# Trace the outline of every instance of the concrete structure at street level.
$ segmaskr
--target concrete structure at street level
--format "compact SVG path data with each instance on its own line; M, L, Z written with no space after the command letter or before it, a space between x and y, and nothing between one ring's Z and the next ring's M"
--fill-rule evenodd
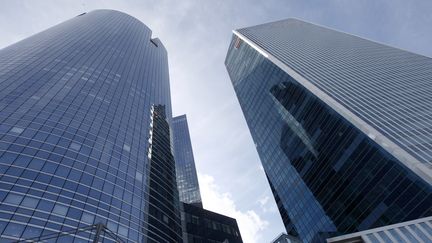
M386 226L381 227L372 229L350 234L327 239L327 243L379 243L383 242L387 243L394 242L399 242L422 243L432 242L432 217L427 217L419 219Z
M270 242L273 243L301 243L301 241L296 237L285 233L281 233L277 238Z
M178 188L180 196L181 206L181 213L183 236L183 243L212 243L216 242L237 243L241 243L242 239L240 233L236 220L232 218L204 209L203 209L193 153L191 140L186 115L182 115L173 118L173 130L174 150Z
M82 14L10 46L0 50L0 239L13 241L31 239L36 242L58 238L58 242L92 241L103 231L100 240L107 242L120 241L131 242L181 242L182 236L179 201L176 181L174 157L171 153L170 126L172 117L167 52L159 39L152 38L151 30L140 21L126 14L111 10L98 10Z
M289 19L240 29L234 31L225 62L226 67L255 144L287 232L305 242L324 241L329 237L370 229L425 217L432 215L432 72L432 62L431 58L295 19Z

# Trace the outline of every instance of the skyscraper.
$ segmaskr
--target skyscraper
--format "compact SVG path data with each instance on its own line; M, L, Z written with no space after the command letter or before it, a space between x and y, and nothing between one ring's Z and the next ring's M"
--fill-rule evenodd
M202 204L197 175L194 159L192 147L188 125L186 115L182 115L173 118L172 125L174 145L174 152L176 163L177 182L179 191L180 201L197 206L202 207Z
M242 240L236 219L204 209L202 203L195 164L189 130L186 115L182 115L173 118L172 126L174 145L174 150L178 189L180 195L181 207L181 219L183 239L183 243L205 243L222 242L241 243Z
M179 242L181 235L179 216L178 194L175 183L174 165L169 140L169 126L171 118L171 104L166 50L159 40L151 38L151 30L138 20L121 12L109 10L97 10L76 17L8 47L0 51L0 239L26 239L101 223L124 240L132 242ZM70 237L87 240L93 236L89 233L84 232Z
M283 220L288 233L297 236L304 241L321 241L329 235L343 234L432 215L432 147L431 141L432 109L430 104L432 59L361 38L294 19L289 19L238 30L234 32L225 63Z
M171 138L169 121L166 115L166 105L154 105L152 108L150 138L150 145L148 150L149 166L149 193L148 222L147 237L153 242L164 242L166 237L161 235L167 234L170 240L177 242L181 242L181 237L182 231L180 217L180 205L176 180L176 171L174 157L172 153Z
M198 207L192 204L182 203L181 211L182 215L183 239L183 243L241 243L243 242L240 234L236 219Z

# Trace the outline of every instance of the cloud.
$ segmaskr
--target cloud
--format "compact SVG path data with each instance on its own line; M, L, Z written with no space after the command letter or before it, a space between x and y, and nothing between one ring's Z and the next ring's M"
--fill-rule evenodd
M270 197L266 196L264 197L260 199L259 199L258 203L259 202L261 206L265 206L269 200L269 198Z
M269 226L269 222L262 219L258 213L253 210L242 211L238 209L234 202L230 193L222 192L212 176L198 173L200 185L201 194L205 208L212 211L223 214L236 219L238 224L243 241L246 243L262 242L262 232Z
M267 195L258 200L260 207L264 213L270 212L271 213L277 213L277 209L274 204L269 203L271 202L270 197Z

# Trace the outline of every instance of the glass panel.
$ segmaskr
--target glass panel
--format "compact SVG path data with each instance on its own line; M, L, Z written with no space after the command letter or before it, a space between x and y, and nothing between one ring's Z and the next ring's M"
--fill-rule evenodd
M53 210L53 213L58 215L65 216L67 214L68 208L68 207L61 205L57 204L57 206L56 204Z
M95 216L88 213L84 212L81 219L82 221L88 224L93 224Z
M81 145L76 143L71 143L70 148L74 150L79 151L81 147Z
M428 234L432 236L432 229L430 226L423 222L419 224L426 230Z
M125 227L121 225L119 225L118 232L120 235L127 237L128 235L128 229Z
M123 147L124 150L128 152L130 152L130 146L126 144L124 144Z
M373 243L380 243L380 241L372 234L367 234L366 237Z
M397 242L406 242L399 234L398 232L393 229L391 229L388 231L393 238L397 240Z
M4 201L4 202L16 205L19 205L21 202L23 198L23 196L21 195L13 194L9 193L5 200Z
M24 225L13 223L9 223L4 232L5 236L6 235L17 237L20 237L25 227Z
M142 182L142 177L143 177L142 173L138 172L136 172L136 180L137 180L141 182Z
M409 241L410 242L418 242L418 240L404 227L400 227L399 229L402 233Z
M117 232L117 229L118 225L112 221L108 221L107 228L114 232Z
M381 231L382 232L378 232L378 235L383 239L385 243L392 243L392 241L388 235L386 233Z
M41 235L41 229L29 226L24 227L26 228L24 232L22 237L27 239L30 238L37 237Z
M18 127L14 127L9 131L15 134L20 134L25 130L22 128Z
M411 230L415 232L415 234L425 242L427 242L432 241L432 239L430 239L421 231L422 230L418 228L417 225L411 225L409 226Z
M22 207L23 206L31 208L36 208L37 204L38 204L39 200L31 197L25 197L22 203Z

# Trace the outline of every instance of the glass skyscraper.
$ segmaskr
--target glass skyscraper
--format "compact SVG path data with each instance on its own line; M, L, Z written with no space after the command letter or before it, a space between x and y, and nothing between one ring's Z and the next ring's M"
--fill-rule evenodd
M170 144L169 125L171 121L171 108L167 53L160 40L151 38L151 30L138 20L121 12L109 10L97 10L76 17L8 47L0 50L0 239L22 240L99 223L105 224L109 230L128 242L181 242L178 194L175 182L174 164ZM83 232L75 237L75 242L87 242L93 235ZM65 237L58 242L70 240Z
M353 232L432 215L432 102L431 98L432 59L358 37L294 19L289 19L238 30L234 32L225 63L283 220L288 233L298 237L305 242L320 241L329 236Z
M181 223L182 227L183 243L209 243L224 242L241 243L242 239L240 233L236 220L230 217L207 210L203 208L198 181L191 141L186 115L182 115L173 118L172 123L172 129L174 145L174 150L178 189L180 198Z
M236 219L210 211L194 205L185 203L181 203L181 207L183 234L183 243L241 243L243 242L240 234Z
M176 164L177 182L179 192L180 200L185 203L192 204L196 206L202 207L202 203L196 170L193 153L189 130L186 115L182 115L173 118L172 123L173 136L174 144L174 152Z

